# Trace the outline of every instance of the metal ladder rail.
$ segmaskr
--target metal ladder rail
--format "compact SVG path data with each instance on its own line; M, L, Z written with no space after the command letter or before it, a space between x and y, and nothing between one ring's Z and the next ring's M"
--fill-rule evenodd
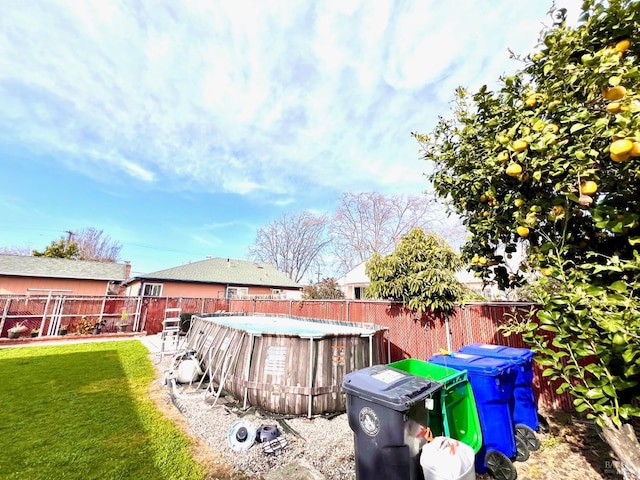
M160 334L161 338L161 344L158 363L161 362L164 356L170 354L175 354L178 350L177 339L180 329L180 313L181 309L175 308L167 308L165 311L165 315L163 321L163 328ZM175 349L170 351L166 351L166 345L170 337L173 341L175 345ZM168 317L172 313L178 313L178 317Z

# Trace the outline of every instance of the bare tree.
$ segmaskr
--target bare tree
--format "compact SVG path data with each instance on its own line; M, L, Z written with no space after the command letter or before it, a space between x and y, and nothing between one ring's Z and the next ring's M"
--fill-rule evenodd
M343 194L340 204L330 224L330 237L338 271L346 272L368 259L376 252L383 255L392 252L402 236L406 234L414 227L430 228L434 222L435 203L426 196L407 196L403 195L387 196L377 192L365 192L360 194L348 193Z
M77 243L79 252L79 259L83 260L103 262L116 262L120 260L120 254L122 246L119 242L113 241L109 235L105 235L103 231L92 227L78 230L74 232L69 232L71 239Z
M288 274L290 278L297 282L301 280L312 265L316 264L321 254L329 242L326 233L329 220L326 215L317 216L306 211L297 216L286 213L280 218L259 229L254 243L249 250L249 255L253 260L265 262L271 264L282 272Z
M9 247L0 247L0 254L12 255L25 256L30 256L32 251L31 247L25 247L11 246Z

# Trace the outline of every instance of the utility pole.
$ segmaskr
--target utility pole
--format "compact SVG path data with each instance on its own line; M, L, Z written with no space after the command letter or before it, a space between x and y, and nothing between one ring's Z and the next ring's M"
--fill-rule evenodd
M321 282L320 281L320 273L321 273L319 269L318 268L317 275L317 283Z
M73 237L74 233L73 231L68 230L63 233L67 233L67 244L70 244Z

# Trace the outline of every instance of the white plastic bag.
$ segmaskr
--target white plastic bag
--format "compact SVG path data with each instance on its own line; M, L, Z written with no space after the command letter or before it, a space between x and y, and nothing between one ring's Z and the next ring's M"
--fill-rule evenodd
M457 440L446 437L435 437L432 442L425 445L422 449L420 463L423 470L425 480L471 480L475 479L475 468L474 466L475 454L471 447Z

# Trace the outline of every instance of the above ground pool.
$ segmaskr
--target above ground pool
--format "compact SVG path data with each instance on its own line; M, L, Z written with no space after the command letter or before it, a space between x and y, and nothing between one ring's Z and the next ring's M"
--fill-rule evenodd
M385 344L386 328L374 325L262 315L244 316L197 316L193 315L186 343L199 353L204 368L215 383L244 403L245 408L249 404L270 412L289 415L313 415L346 411L346 399L341 389L345 374L373 365L387 362L389 343Z

